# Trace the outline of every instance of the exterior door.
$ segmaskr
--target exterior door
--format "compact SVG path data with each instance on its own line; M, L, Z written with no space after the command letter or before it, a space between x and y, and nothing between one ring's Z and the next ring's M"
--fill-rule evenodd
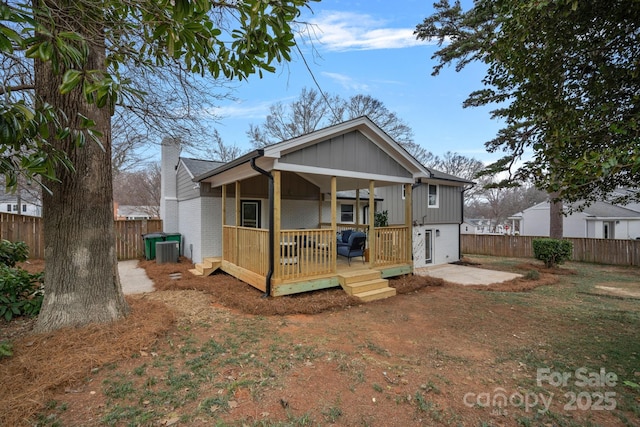
M261 224L260 223L260 201L254 201L246 200L241 202L241 226L245 227L256 228L260 228Z
M413 252L414 268L426 267L433 264L434 260L434 246L433 229L429 229L423 226L418 226L413 228Z
M606 239L614 239L615 237L615 223L613 222L603 222L603 238Z

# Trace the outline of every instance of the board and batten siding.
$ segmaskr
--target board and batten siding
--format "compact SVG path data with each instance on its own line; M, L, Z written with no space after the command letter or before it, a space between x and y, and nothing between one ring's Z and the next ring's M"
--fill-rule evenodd
M443 224L460 223L462 220L462 204L461 200L462 194L462 187L448 185L438 184L438 208L428 207L428 185L425 183L413 189L413 221L419 224Z
M438 184L438 207L428 207L428 187L426 183L413 188L412 195L413 206L412 207L413 214L412 222L418 224L458 224L461 220L461 187L457 186L453 186ZM404 201L402 198L402 185L376 188L376 194L384 200L377 203L377 211L381 211L388 210L389 224L400 224L404 223Z
M309 166L366 173L373 171L382 175L411 178L411 173L359 131L354 131L335 137L282 156L279 162Z
M192 177L181 164L178 168L176 178L177 187L176 196L179 201L188 200L199 197L200 193L199 186L194 182Z

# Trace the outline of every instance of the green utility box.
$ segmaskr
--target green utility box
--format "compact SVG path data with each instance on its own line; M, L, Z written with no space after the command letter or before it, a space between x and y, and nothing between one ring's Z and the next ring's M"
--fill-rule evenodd
M155 233L149 233L142 236L144 241L145 249L145 260L152 260L156 258L156 243L158 242L173 241L178 242L179 248L179 253L181 253L181 233L173 233L157 232Z

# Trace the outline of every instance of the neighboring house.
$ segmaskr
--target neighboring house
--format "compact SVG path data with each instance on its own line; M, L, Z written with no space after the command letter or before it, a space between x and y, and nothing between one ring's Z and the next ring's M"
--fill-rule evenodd
M627 239L635 239L640 238L640 212L634 210L604 202L596 202L586 208L581 212L576 212L563 217L563 237L586 238ZM520 234L528 236L549 236L550 215L550 206L549 202L543 202L508 218L519 223Z
M20 198L15 194L0 194L0 212L40 217L42 216L42 209L41 202L28 193L23 193Z
M502 234L509 233L513 230L511 226L507 224L495 224L492 220L488 219L466 219L461 228L461 234Z
M159 219L159 206L140 206L124 205L120 206L119 204L114 202L114 216L116 220L132 220Z
M459 257L459 227L462 221L462 198L464 186L472 182L427 169L365 116L251 152L229 163L205 161L179 157L180 147L168 139L162 142L161 214L165 231L181 233L183 254L194 262L201 272L212 265L273 296L339 286L346 277L338 268L336 252L337 238L344 229L366 232L367 262L352 262L368 274L374 273L383 278L410 273L414 267L457 261ZM375 212L387 211L389 225L382 227L373 226Z

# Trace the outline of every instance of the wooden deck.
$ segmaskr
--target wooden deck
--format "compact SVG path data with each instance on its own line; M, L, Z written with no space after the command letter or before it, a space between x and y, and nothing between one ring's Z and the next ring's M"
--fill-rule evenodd
M412 273L412 263L407 250L408 228L401 226L384 227L375 229L372 241L369 235L370 253L375 260L363 262L363 257L355 257L350 260L336 254L336 232L332 229L315 229L281 230L279 239L280 245L274 256L274 267L271 277L270 296L281 296L341 286L350 294L357 296L366 301L394 295L396 291L388 287L387 278ZM223 256L219 259L207 259L201 264L196 265L194 274L206 275L218 268L266 293L266 278L268 274L268 255L269 251L267 230L242 227L223 226Z

